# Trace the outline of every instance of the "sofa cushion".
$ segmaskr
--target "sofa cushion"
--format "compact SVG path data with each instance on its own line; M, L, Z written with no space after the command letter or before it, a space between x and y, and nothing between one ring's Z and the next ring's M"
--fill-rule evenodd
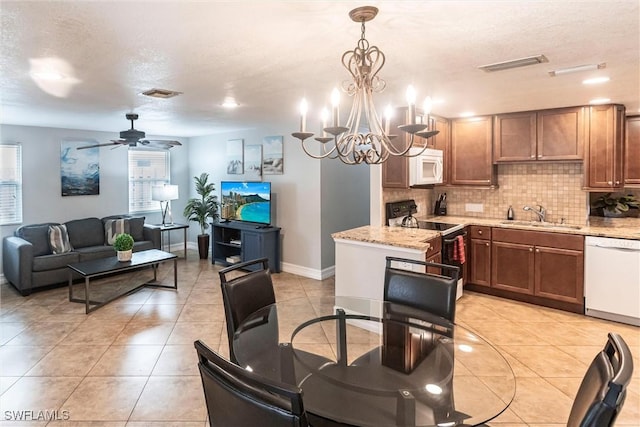
M72 251L72 248L69 239L66 227L63 223L60 225L54 225L50 226L48 231L50 248L53 254L59 254L66 253Z
M71 245L75 249L92 246L104 245L104 229L102 221L100 219L93 217L81 219L73 220L65 223L68 233Z
M121 218L119 219L110 219L105 221L105 241L107 245L113 245L115 239L118 234L126 233L130 233L130 224L128 219Z
M93 246L80 248L76 248L75 251L79 254L81 262L97 259L109 257L113 256L114 257L116 256L116 252L112 246L104 245Z
M145 217L131 217L127 219L129 219L130 233L134 240L135 241L141 241L145 240L144 233L144 227Z
M45 255L34 257L32 271L36 272L43 271L51 270L65 267L71 263L75 263L79 261L79 254L75 252L66 252L68 253L59 254Z
M23 226L17 229L14 233L16 237L19 237L29 242L33 245L33 255L36 256L51 254L52 253L50 248L48 235L49 225L60 225L57 223L45 223L43 224L35 224Z

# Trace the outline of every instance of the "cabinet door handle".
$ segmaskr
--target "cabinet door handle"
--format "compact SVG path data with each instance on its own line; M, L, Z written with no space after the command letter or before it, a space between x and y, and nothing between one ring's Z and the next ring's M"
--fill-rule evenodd
M489 243L485 243L485 246L489 247Z
M613 182L611 181L606 182L609 184L607 185L613 185Z
M529 252L533 252L533 248L530 247L529 250Z
M620 181L617 181L615 182L617 186L618 185L620 184Z
M482 230L478 230L478 234L481 235L483 234Z
M529 157L531 158L535 158L536 156L537 155L533 154Z
M535 252L538 253L541 251L538 249L536 249Z
M542 155L538 155L538 159L542 159L544 157Z

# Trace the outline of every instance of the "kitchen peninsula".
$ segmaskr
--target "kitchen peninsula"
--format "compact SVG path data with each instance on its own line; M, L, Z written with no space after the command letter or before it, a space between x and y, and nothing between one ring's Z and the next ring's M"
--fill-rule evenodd
M361 227L332 234L336 249L335 294L339 296L352 296L383 300L383 285L386 256L393 256L416 260L425 260L427 251L430 247L429 241L441 235L436 231L411 228L380 226L363 226Z

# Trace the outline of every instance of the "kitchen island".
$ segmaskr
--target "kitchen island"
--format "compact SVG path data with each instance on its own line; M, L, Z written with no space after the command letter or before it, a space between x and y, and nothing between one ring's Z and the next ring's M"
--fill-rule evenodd
M382 300L383 296L384 274L387 256L391 256L424 261L426 257L426 253L430 246L429 241L434 238L439 238L440 232L411 228L380 226L365 226L332 234L335 244L335 296L351 296Z

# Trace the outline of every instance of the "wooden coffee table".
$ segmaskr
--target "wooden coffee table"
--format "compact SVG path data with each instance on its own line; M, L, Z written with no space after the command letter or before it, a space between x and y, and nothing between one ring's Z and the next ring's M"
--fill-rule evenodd
M71 264L68 265L69 271L69 302L85 303L85 311L87 314L116 299L134 292L143 287L157 287L177 289L177 256L174 254L155 249L132 253L132 260L128 262L119 262L116 256ZM132 289L128 289L124 292L116 295L105 301L95 301L90 298L90 280L94 278L123 273L142 268L152 266L154 276L153 280L142 284ZM157 281L157 273L158 263L173 260L174 278L174 286L162 285ZM74 273L78 274L84 278L85 295L84 299L74 297L73 292L73 281Z

